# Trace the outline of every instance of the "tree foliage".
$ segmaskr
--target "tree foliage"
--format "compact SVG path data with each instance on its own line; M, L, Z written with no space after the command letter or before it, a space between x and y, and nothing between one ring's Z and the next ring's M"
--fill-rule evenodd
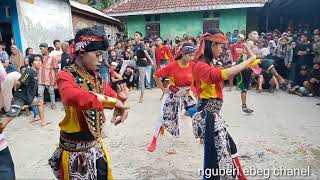
M115 4L120 2L124 0L78 0L79 2L83 1L81 2L87 2L87 4L99 10L102 10L110 7Z

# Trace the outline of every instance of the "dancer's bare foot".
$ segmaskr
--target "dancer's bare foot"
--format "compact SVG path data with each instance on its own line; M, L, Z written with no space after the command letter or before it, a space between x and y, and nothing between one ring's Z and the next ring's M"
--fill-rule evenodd
M143 96L140 96L139 103L143 103Z
M257 93L259 93L263 92L263 89L259 88L257 91Z
M57 108L55 104L52 104L51 107L52 110L56 110Z
M164 96L165 93L163 92L161 97L160 100L162 100Z
M170 149L166 151L166 153L171 154L176 154L177 153L175 149Z
M47 125L51 124L51 122L41 122L41 126L43 127Z

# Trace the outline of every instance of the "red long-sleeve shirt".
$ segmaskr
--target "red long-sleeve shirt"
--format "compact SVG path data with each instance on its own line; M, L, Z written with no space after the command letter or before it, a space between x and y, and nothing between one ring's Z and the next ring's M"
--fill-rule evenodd
M96 96L88 91L81 89L77 83L75 82L74 77L70 73L65 71L61 71L58 75L57 85L62 99L63 104L66 110L66 115L61 123L59 124L61 129L66 132L73 133L73 132L88 131L88 126L85 118L83 112L84 111L91 109L91 108L101 112L104 108ZM105 81L103 82L104 95L116 98L117 94L109 87ZM105 117L103 117L103 122L105 121Z
M170 50L169 46L165 45L164 45L160 47L155 49L155 55L156 63L158 70L160 67L160 61L163 60L167 60L167 59L171 61L174 61L174 58Z

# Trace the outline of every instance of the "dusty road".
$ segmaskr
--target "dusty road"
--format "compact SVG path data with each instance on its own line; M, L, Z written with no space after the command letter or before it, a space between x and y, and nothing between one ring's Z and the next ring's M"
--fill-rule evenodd
M274 94L266 93L258 94L254 91L249 92L249 106L255 108L255 113L251 115L246 115L241 112L239 92L235 90L231 92L225 92L225 100L222 115L230 125L229 130L238 146L238 154L242 156L242 165L249 170L260 170L260 176L253 176L249 178L261 179L268 176L272 179L303 179L320 179L320 106L314 105L319 102L320 98L303 98L279 92ZM138 93L133 91L130 95L130 102L131 110L129 118L125 123L117 127L107 124L105 128L107 136L104 141L110 154L113 172L115 179L202 179L198 175L198 169L202 168L203 148L193 136L190 118L184 118L182 133L180 138L174 138L166 134L161 137L157 151L151 154L146 151L147 145L151 140L154 122L158 115L160 91L156 90L147 90L144 104L138 104ZM39 124L29 124L30 117L21 116L13 121L5 132L14 161L17 179L55 179L47 162L57 145L59 136L58 123L65 114L60 103L57 110L53 111L47 107L46 112L47 119L54 123L42 129ZM286 172L290 174L290 168L306 169L310 175L306 176L275 176L274 171L282 167L282 175ZM165 152L173 146L178 153L174 155L170 155ZM254 171L250 174L255 175Z

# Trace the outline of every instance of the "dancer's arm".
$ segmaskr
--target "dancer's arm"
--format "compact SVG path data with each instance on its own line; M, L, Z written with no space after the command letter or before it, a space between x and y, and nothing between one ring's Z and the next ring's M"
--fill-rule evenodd
M103 107L96 95L87 91L81 89L75 81L70 73L63 71L61 71L58 75L57 83L59 91L63 101L64 105L76 107L82 110L87 110L92 108L102 112L103 108Z
M156 82L157 86L158 87L164 92L166 92L166 90L159 78L165 78L170 76L171 68L172 70L171 66L172 68L172 63L167 64L165 67L164 67L160 69L157 70L154 74L154 78Z
M249 57L250 58L245 61L239 64L229 68L225 69L225 73L229 76L232 76L237 74L243 70L247 68L248 68L248 66L256 60L256 57L250 49L245 43L244 46L245 46L249 56Z

